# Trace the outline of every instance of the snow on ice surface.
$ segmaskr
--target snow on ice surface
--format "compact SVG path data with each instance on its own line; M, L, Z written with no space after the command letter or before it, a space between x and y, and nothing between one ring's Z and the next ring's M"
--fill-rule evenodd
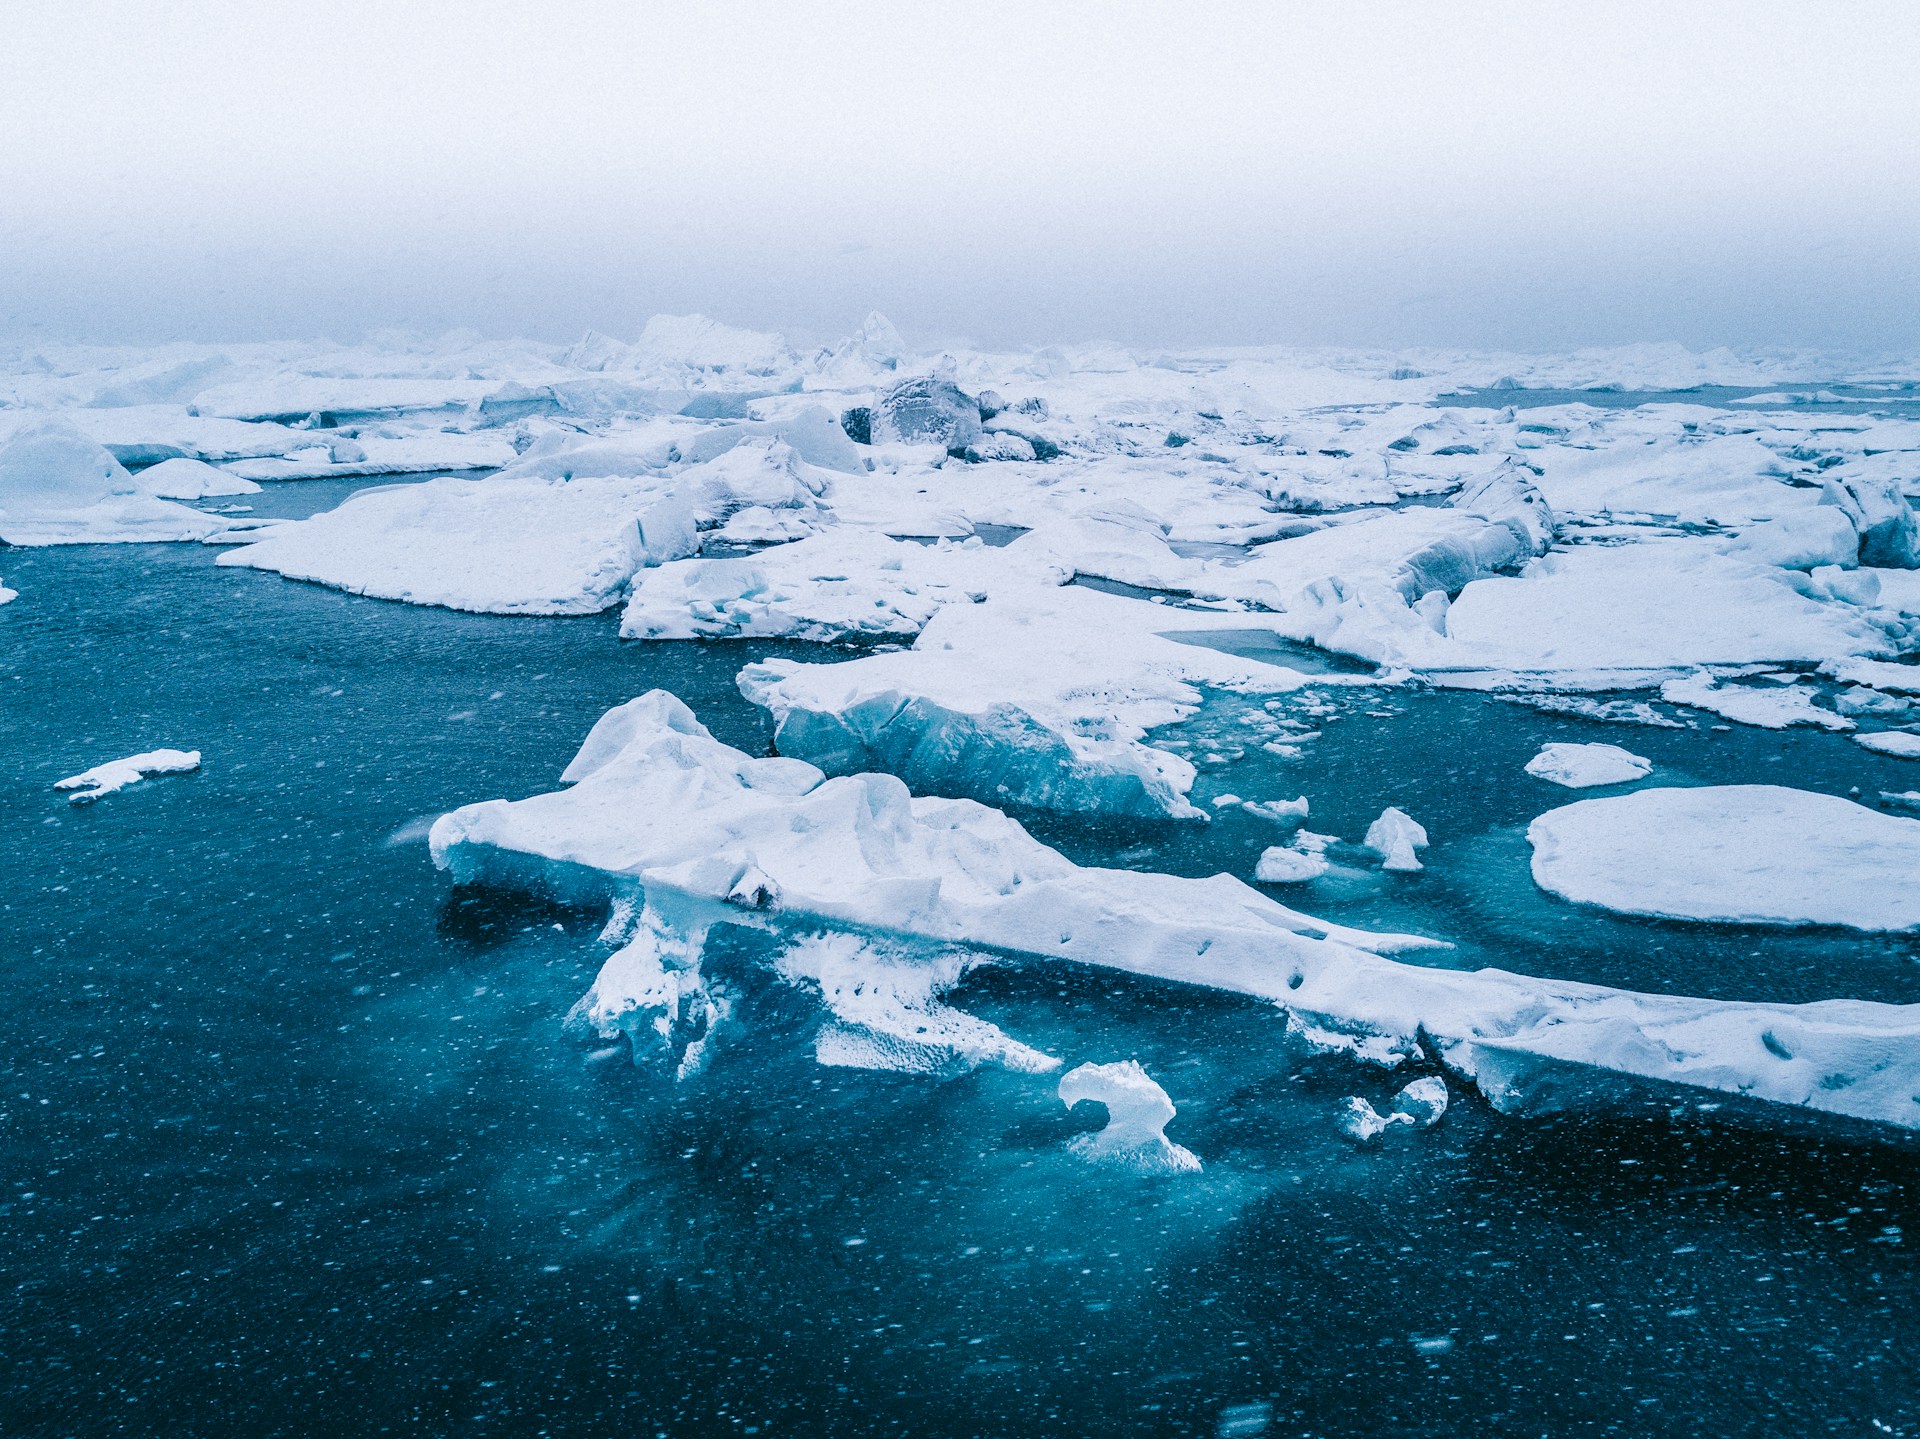
M1647 1088L1688 1088L1912 1130L1920 1127L1920 1010L1852 1000L1796 1005L1714 1001L1405 963L1386 956L1435 942L1333 926L1277 904L1224 874L1204 879L1076 866L999 812L969 801L915 797L891 775L830 777L798 759L750 757L713 739L679 700L656 690L604 715L563 777L570 788L520 801L484 801L440 817L430 835L434 860L462 884L487 880L612 896L630 915L614 938L634 937L610 959L582 1004L582 1020L688 1069L728 1012L700 975L706 932L728 922L803 936L836 929L875 942L882 957L996 953L1089 964L1247 995L1287 1010L1302 1034L1385 1063L1432 1053L1507 1113L1634 1104ZM1838 837L1873 836L1812 890L1912 908L1895 884L1865 880L1860 858L1911 874L1920 821L1899 821L1826 797L1768 790L1848 811ZM1713 790L1648 792L1569 807L1631 804L1649 793L1695 796L1723 830ZM1833 859L1843 848L1803 847L1803 857ZM1804 837L1799 813L1781 831ZM835 952L851 964L858 947Z
M1134 1059L1115 1063L1084 1063L1062 1077L1058 1087L1059 1098L1070 1108L1088 1099L1103 1104L1109 1112L1108 1122L1100 1131L1075 1137L1070 1148L1087 1159L1148 1174L1198 1173L1202 1163L1192 1152L1166 1138L1164 1128L1178 1113L1167 1093Z
M1833 796L1767 784L1691 788L1652 788L1621 796L1581 801L1543 814L1529 825L1533 877L1542 888L1570 900L1622 912L1669 918L1773 925L1835 925L1868 931L1909 932L1920 928L1920 821L1891 816Z
M1571 789L1627 783L1643 778L1651 772L1651 762L1620 747L1602 743L1576 743L1559 742L1545 744L1540 751L1525 767L1527 774Z
M55 789L74 792L70 801L75 804L87 803L136 783L149 775L188 772L198 769L201 762L201 752L163 748L102 764L56 782Z

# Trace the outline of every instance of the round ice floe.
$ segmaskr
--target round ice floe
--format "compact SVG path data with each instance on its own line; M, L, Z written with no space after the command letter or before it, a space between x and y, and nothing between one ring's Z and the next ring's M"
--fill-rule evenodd
M1626 795L1578 802L1543 814L1529 826L1533 878L1542 888L1569 900L1622 912L1668 918L1782 925L1835 925L1868 931L1920 930L1920 821L1890 816L1838 797L1776 786L1747 785L1692 788L1653 788Z
M1528 774L1566 787L1579 788L1627 783L1644 777L1652 771L1651 762L1620 747L1602 743L1549 743L1524 767Z
M1058 1093L1069 1108L1083 1100L1097 1100L1108 1107L1109 1123L1100 1131L1074 1138L1071 1147L1084 1157L1153 1173L1198 1172L1202 1164L1194 1154L1164 1137L1164 1128L1177 1112L1165 1090L1149 1077L1136 1060L1107 1064L1082 1064L1061 1078Z

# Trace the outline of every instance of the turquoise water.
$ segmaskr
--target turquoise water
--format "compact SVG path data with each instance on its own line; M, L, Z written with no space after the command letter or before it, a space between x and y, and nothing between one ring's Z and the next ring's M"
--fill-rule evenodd
M1462 1093L1441 1127L1361 1152L1333 1130L1342 1096L1390 1092L1378 1077L1292 1046L1276 1013L1235 999L1101 973L1009 964L979 971L955 999L1070 1063L1138 1057L1181 1107L1168 1132L1205 1161L1201 1176L1151 1182L1086 1166L1064 1144L1095 1120L1058 1104L1050 1079L991 1071L945 1080L821 1068L811 1055L819 1011L767 973L750 935L727 938L711 961L740 1019L708 1070L686 1083L579 1048L559 1024L598 966L600 915L446 886L420 842L423 819L463 801L547 789L597 715L649 686L672 688L727 742L763 751L768 726L732 689L740 663L804 646L619 645L613 620L499 619L406 608L215 566L201 547L10 550L0 571L22 597L0 611L0 816L8 836L0 1045L0 1433L263 1434L349 1431L528 1434L1871 1434L1920 1426L1912 1363L1916 1159L1908 1152L1687 1123L1504 1120ZM1610 738L1688 782L1763 777L1834 791L1910 788L1893 762L1829 737L1603 727L1465 696L1396 695L1339 718L1293 762L1257 750L1207 769L1200 796L1313 797L1313 827L1352 835L1387 802L1407 808L1434 833L1426 875L1299 897L1306 909L1463 940L1459 961L1741 997L1914 996L1910 943L1615 921L1545 900L1524 879L1524 820L1574 796L1518 774L1543 739ZM1245 875L1269 831L1242 815L1201 827L1034 824L1082 860ZM74 809L49 785L88 764L160 745L202 748L206 767ZM1222 755L1237 717L1213 710L1188 732Z

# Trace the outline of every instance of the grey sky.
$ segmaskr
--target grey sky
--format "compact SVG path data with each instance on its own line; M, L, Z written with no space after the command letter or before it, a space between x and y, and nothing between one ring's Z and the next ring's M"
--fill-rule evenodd
M1545 347L1638 339L1920 348L1920 6L1887 3L1055 4L604 3L26 0L10 8L0 59L0 331L144 340L359 333L386 324L565 337L591 325L629 338L652 312L694 310L807 338L842 332L878 306L915 339L1405 343Z

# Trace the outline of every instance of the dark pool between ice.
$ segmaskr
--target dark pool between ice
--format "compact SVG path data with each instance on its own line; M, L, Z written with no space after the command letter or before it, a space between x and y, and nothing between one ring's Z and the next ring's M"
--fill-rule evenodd
M503 894L453 893L428 864L420 820L464 801L548 789L598 714L648 687L672 689L726 742L763 751L768 726L732 687L742 660L804 646L618 645L612 620L502 619L405 608L212 565L211 551L187 546L10 552L5 573L22 598L0 611L0 800L9 837L0 1062L1 1429L22 1433L1009 1434L1870 1433L1920 1424L1910 1364L1916 1183L1910 1154L1723 1129L1697 1112L1671 1124L1505 1121L1461 1093L1441 1126L1356 1150L1334 1128L1344 1095L1386 1100L1393 1082L1288 1042L1278 1015L1241 1000L1090 971L1011 965L981 970L954 1000L1070 1063L1137 1058L1180 1108L1167 1133L1202 1158L1201 1174L1153 1181L1088 1165L1066 1143L1098 1118L1064 1110L1049 1078L986 1070L951 1080L823 1068L812 1057L819 1007L770 975L751 935L723 938L708 963L736 992L736 1021L707 1070L685 1082L581 1049L559 1023L597 969L599 916ZM1313 827L1352 835L1387 802L1409 809L1435 836L1425 875L1298 902L1336 918L1464 939L1474 963L1747 997L1913 997L1904 943L1609 921L1533 893L1515 826L1570 796L1518 771L1544 739L1609 738L1699 782L1769 764L1788 782L1829 789L1871 758L1830 737L1616 730L1463 696L1389 695L1334 723L1294 762L1264 755L1206 766L1201 795L1313 796ZM1081 861L1248 874L1266 833L1244 816L1204 826L1041 826ZM50 786L85 765L165 744L202 749L202 772L154 779L77 810ZM1224 755L1233 717L1208 711L1191 734Z

